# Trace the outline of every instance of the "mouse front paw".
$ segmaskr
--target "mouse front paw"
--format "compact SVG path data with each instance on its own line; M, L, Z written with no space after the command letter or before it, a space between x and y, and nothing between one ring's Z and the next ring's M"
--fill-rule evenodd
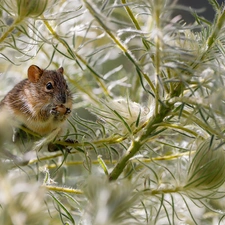
M55 107L51 109L50 112L51 115L55 115L55 116L59 115L59 112L56 107Z
M71 109L66 107L63 105L58 105L54 107L50 110L50 112L51 114L56 116L61 115L61 116L70 114L71 113Z

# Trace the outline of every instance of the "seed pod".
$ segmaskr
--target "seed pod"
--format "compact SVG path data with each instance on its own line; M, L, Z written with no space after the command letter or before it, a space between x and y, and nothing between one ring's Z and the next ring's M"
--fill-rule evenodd
M46 8L48 3L48 0L17 0L17 3L18 15L22 17L36 17L42 14Z
M210 141L212 140L208 140L201 144L200 146L197 150L193 159L190 165L188 172L187 184L183 187L186 189L198 189L203 191L206 190L214 190L220 187L225 181L225 154L224 147L223 143L220 143L216 141L212 142Z
M37 17L41 15L45 10L51 1L47 0L9 0L8 4L7 5L9 11L21 18L30 17Z

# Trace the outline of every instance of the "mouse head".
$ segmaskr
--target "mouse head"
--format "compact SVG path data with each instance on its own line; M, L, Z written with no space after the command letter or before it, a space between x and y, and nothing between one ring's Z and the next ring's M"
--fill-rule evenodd
M43 101L47 104L51 104L55 106L60 105L66 105L70 108L72 103L71 98L71 94L69 90L65 78L64 80L63 71L64 73L63 67L61 67L57 70L44 70L35 65L31 65L28 69L28 79L33 87L34 87L39 96L39 101Z

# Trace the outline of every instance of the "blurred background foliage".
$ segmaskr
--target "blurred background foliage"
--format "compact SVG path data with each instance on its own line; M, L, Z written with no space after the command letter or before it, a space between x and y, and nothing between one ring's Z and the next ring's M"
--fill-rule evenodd
M201 10L205 5L195 6L191 9L180 2L165 0L136 1L132 0L108 0L102 1L77 0L0 0L0 73L0 93L1 99L13 86L27 75L27 68L33 63L42 68L56 69L63 65L68 83L73 94L73 114L69 119L63 136L53 140L61 151L49 153L46 148L49 137L36 138L23 132L16 143L11 142L12 131L6 130L7 115L0 114L0 146L1 150L0 183L0 224L85 224L89 225L138 224L225 224L224 196L225 192L224 147L225 110L224 103L225 98L224 85L225 38L224 34L225 12L218 0L203 1L213 9L213 16L208 17ZM72 139L74 143L65 142L66 137Z
M197 10L198 10L198 15L203 17L211 21L213 21L215 15L215 11L214 11L212 6L209 1L205 0L201 0L197 1L193 0L178 0L177 3L184 6ZM185 21L189 23L192 22L194 22L194 18L190 15L190 13L180 10L179 12L179 10L175 12L179 14L180 13ZM221 0L216 1L221 5L224 2Z

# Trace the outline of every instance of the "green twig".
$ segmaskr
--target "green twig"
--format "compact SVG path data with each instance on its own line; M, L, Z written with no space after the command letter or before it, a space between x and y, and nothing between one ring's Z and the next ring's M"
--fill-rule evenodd
M17 17L14 21L2 35L0 38L0 43L2 43L12 32L20 23L21 25L22 20L23 22L23 17L21 18L22 17Z
M167 114L171 111L173 107L172 105L168 106L162 105L160 110L158 114L153 116L153 117L149 122L144 132L139 138L138 140L133 140L129 148L125 154L125 155L121 157L121 158L116 165L113 170L109 175L109 179L110 181L115 180L118 178L123 171L126 166L128 161L139 151L141 147L145 142L148 138L148 137L153 135L154 137L154 132L158 127L162 121L163 121Z
M134 16L129 6L125 4L127 4L127 1L125 0L121 0L121 2L125 5L124 7L126 11L130 18L137 30L141 31L141 28L138 22ZM143 34L142 36L142 42L146 49L147 50L149 51L150 49L150 47L148 43L143 37Z
M146 74L144 73L138 64L138 62L134 58L130 52L127 48L112 32L107 26L105 22L102 20L100 18L98 14L92 6L86 1L88 0L83 0L87 8L92 15L98 22L103 28L108 35L113 41L122 51L132 63L135 67L136 69L146 80L154 93L155 93L155 88L153 84Z
M54 37L56 39L66 48L70 55L75 55L75 58L79 59L91 72L93 75L94 73L94 79L95 77L96 81L100 87L101 87L103 91L106 96L111 97L109 92L103 81L100 75L87 63L85 59L84 59L76 52L71 50L71 49L68 45L65 40L64 40L58 35L50 24L45 18L42 14L42 18L45 25L49 31Z
M68 188L55 186L49 185L42 185L42 187L43 187L50 191L61 192L65 193L78 194L83 194L83 191L79 189Z

